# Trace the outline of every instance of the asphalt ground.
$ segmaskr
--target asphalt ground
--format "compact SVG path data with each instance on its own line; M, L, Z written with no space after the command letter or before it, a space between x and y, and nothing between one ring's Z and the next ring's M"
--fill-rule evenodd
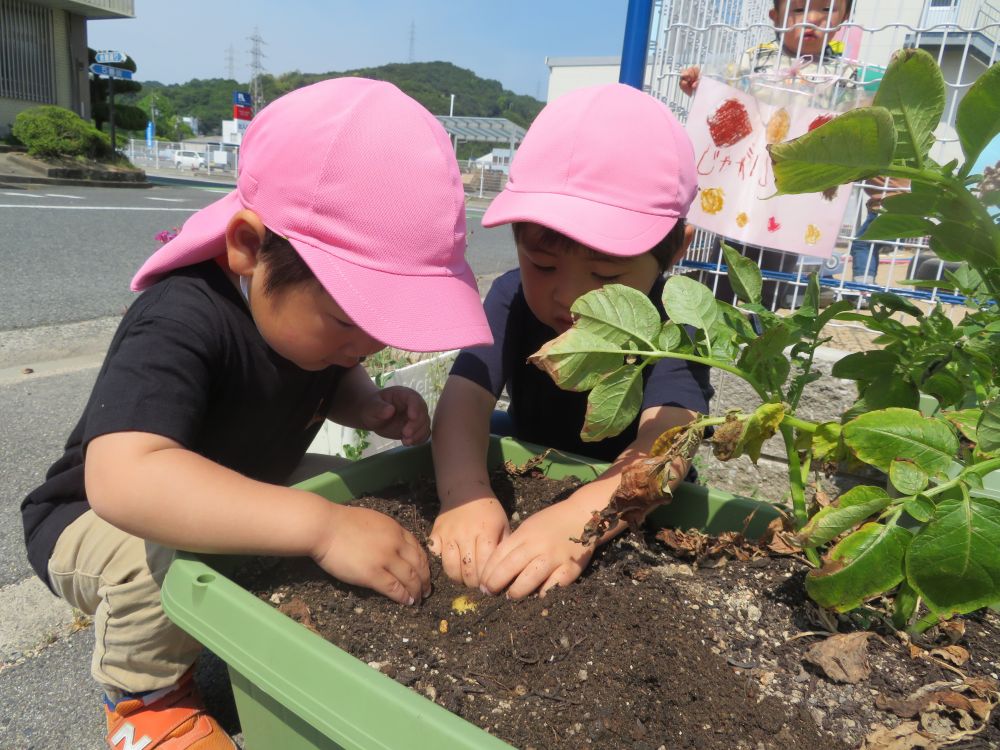
M154 238L159 231L181 225L188 215L222 196L231 187L184 174L185 182L170 181L145 189L133 189L4 183L0 176L0 373L0 633L0 750L87 749L105 747L101 693L88 674L93 627L50 593L31 571L25 556L19 506L25 494L40 483L82 411L104 353L124 309L135 296L127 287L134 272L158 245ZM509 229L483 230L479 222L486 204L473 199L467 207L469 235L468 258L483 288L516 262ZM211 709L234 733L237 729L224 666L208 654L197 674Z

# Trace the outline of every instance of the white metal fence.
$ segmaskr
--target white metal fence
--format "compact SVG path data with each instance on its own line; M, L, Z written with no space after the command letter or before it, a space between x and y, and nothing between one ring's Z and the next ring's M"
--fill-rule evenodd
M171 142L154 140L150 143L139 139L130 139L122 150L135 166L148 170L174 170L181 172L185 170L208 174L227 174L235 177L238 168L239 150L238 146L232 144L193 142ZM196 154L203 160L196 165L189 156L190 151Z
M844 57L858 62L857 78L873 90L892 52L903 47L922 47L936 57L946 81L947 98L943 122L936 132L938 141L930 155L941 163L960 156L954 124L958 102L978 76L997 60L1000 37L1000 10L989 0L855 0L851 15L836 35L845 48ZM692 99L680 90L680 73L690 66L700 66L703 75L717 74L755 45L776 40L780 45L792 28L821 28L811 24L775 25L768 19L773 0L659 0L653 26L650 92L665 102L683 122ZM855 298L860 306L869 291L887 290L929 302L961 303L951 289L917 290L900 284L905 278L941 279L946 265L932 254L924 239L880 242L881 258L871 284L853 280L849 252L866 215L863 184L853 187L851 202L842 223L834 258L826 261L748 246L743 252L763 264L765 278L771 280L770 307L795 307L810 270L820 270L822 286L835 298ZM685 266L694 270L722 296L729 296L716 236L698 229Z

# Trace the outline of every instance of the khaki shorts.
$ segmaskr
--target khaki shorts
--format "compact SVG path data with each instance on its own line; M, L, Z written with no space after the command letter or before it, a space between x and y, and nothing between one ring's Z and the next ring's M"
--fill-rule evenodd
M162 583L176 550L148 542L118 529L88 510L65 529L58 540L48 565L49 579L55 592L73 606L94 617L95 644L91 668L92 675L112 699L117 699L123 691L131 693L160 689L175 683L194 662L202 650L202 646L168 619L162 608L160 597ZM342 458L308 454L293 474L290 484L348 463Z

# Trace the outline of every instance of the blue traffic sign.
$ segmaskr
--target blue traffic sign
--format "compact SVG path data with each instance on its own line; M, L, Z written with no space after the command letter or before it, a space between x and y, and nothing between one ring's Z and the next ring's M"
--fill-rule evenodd
M126 61L126 55L120 51L112 50L103 50L95 52L95 59L96 63L122 63Z
M249 92L233 91L233 104L235 105L247 107L252 107L252 97Z
M128 80L132 80L132 71L107 65L99 64L91 64L89 67L90 71L95 75Z

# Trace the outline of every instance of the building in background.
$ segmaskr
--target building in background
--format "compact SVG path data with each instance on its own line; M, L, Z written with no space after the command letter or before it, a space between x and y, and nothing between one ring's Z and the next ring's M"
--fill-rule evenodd
M90 95L88 62L87 19L134 18L134 0L0 0L0 136L7 135L17 114L30 107L46 104L57 105L72 110L85 119L90 119Z

